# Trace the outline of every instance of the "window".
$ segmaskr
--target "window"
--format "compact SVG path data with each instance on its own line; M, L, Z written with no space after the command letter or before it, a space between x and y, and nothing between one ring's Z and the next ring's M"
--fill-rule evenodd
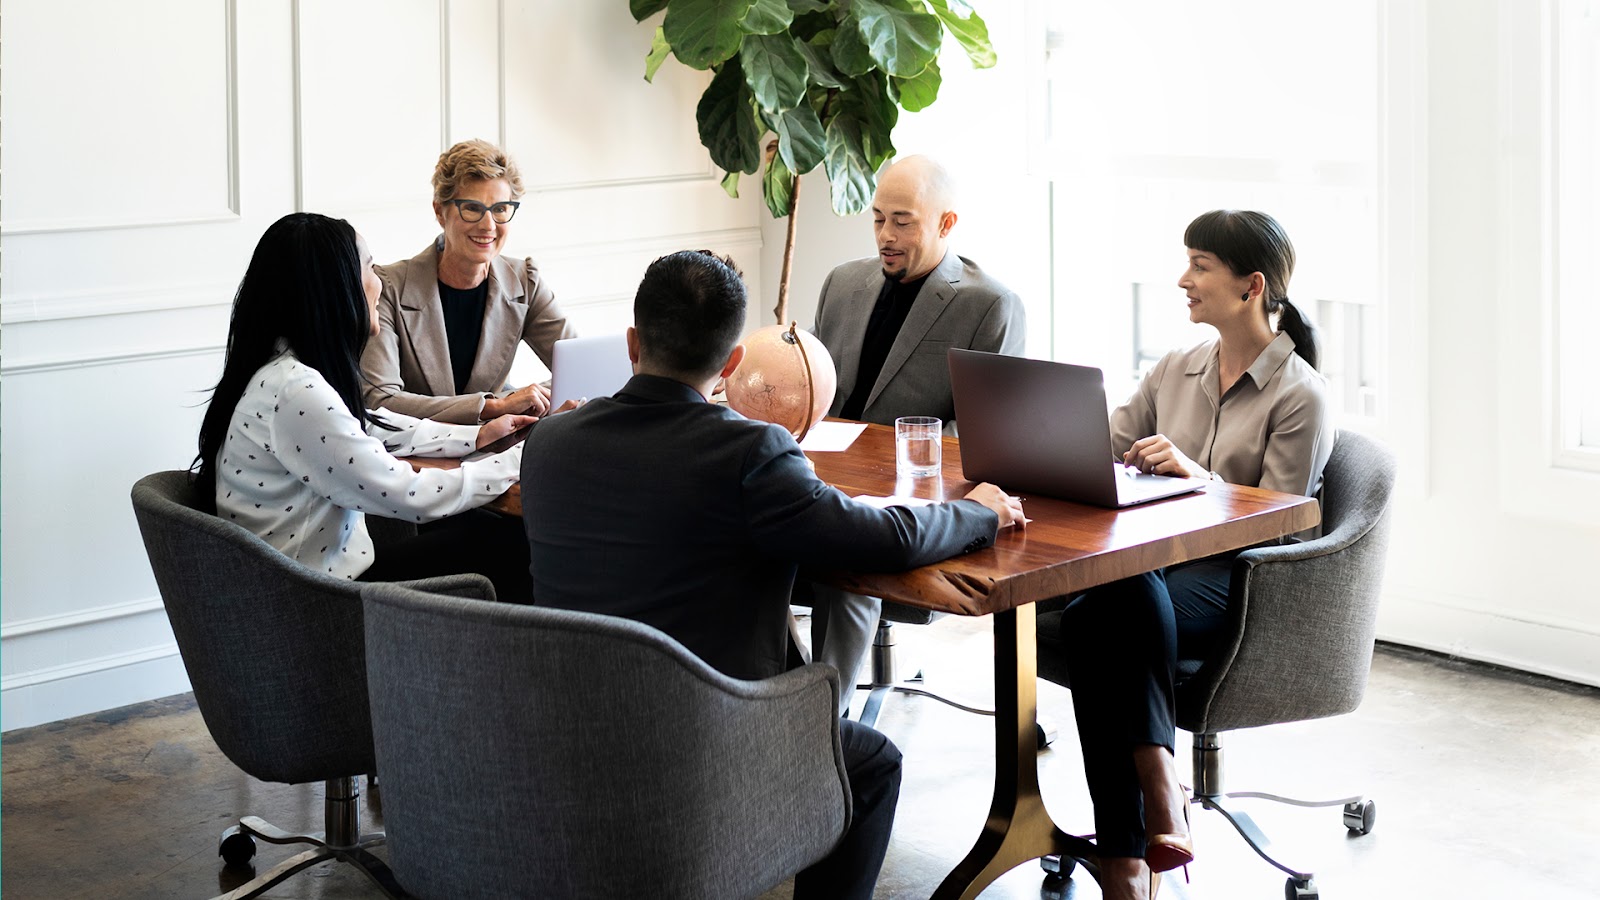
M1108 398L1115 404L1130 392L1141 372L1168 350L1214 335L1207 327L1189 325L1177 281L1185 263L1182 233L1196 214L1215 208L1257 208L1279 219L1296 245L1298 263L1288 294L1322 332L1322 362L1336 408L1347 419L1379 419L1387 415L1385 287L1382 246L1383 38L1378 0L1361 0L1337 6L1246 0L1217 6L1160 0L1136 4L1053 4L1046 72L1049 116L1040 139L1053 185L1054 358L1098 366L1106 372Z
M1596 248L1600 246L1600 59L1600 0L1557 0L1553 33L1553 112L1554 182L1552 189L1556 241L1554 275L1556 297L1558 414L1557 463L1562 466L1600 470L1600 352L1596 352L1595 339L1600 333L1600 274L1597 270Z

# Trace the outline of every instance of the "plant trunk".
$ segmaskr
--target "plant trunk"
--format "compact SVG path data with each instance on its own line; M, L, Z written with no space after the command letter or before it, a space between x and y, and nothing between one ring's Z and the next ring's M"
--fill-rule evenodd
M800 177L797 173L793 178L785 245L776 306L774 310L777 322L780 326L788 324L788 294L792 271L793 256L797 230L797 220L800 185Z

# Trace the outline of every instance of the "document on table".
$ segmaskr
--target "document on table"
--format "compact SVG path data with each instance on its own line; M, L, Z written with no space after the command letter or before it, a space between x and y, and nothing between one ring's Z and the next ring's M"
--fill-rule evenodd
M804 452L837 452L847 450L867 427L864 423L823 422L816 422L799 445Z
M882 496L870 495L859 495L852 498L855 500L880 509L895 506L901 506L910 508L929 505L939 502L931 499L899 495Z

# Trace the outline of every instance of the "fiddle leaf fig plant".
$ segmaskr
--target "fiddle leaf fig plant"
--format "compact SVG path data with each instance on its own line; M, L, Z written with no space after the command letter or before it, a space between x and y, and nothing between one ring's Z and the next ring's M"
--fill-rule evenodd
M652 81L669 54L691 68L715 73L696 107L699 136L715 164L726 173L721 183L730 196L738 197L740 175L761 173L762 196L774 217L790 217L776 312L779 323L786 321L800 176L822 166L830 182L832 207L839 216L865 211L876 188L876 171L896 153L891 137L901 109L918 112L936 101L942 81L938 58L946 33L955 38L974 67L988 68L998 61L984 21L966 0L629 0L630 11L638 23L665 10L646 58L645 78Z

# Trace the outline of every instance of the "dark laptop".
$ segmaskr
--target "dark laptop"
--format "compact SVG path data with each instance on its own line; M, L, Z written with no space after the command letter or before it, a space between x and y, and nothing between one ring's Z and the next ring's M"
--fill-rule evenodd
M1029 491L1055 498L1116 509L1197 490L1207 484L1207 480L1140 474L1113 457L1102 371L1096 368L952 348L948 356L964 474L968 480L991 482L1010 491Z

